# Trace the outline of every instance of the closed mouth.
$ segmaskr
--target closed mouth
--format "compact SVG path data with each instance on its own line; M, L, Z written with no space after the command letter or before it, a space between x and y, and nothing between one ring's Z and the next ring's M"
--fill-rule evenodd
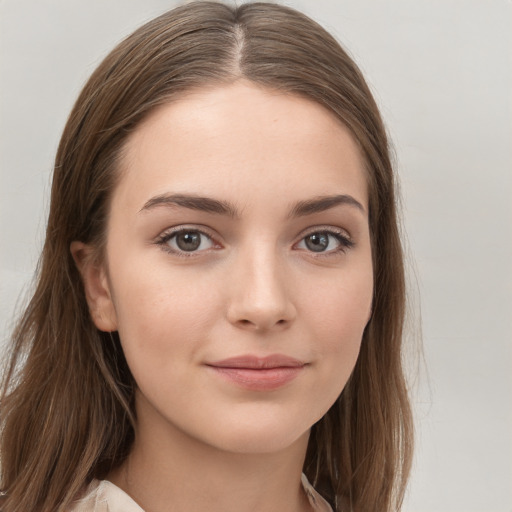
M253 355L248 355L238 356L221 360L208 363L206 365L219 368L231 368L259 370L278 368L299 368L305 366L306 363L295 358L281 354L275 354L267 356L261 357Z
M280 354L275 354L270 356L262 357L251 355L240 356L217 361L205 364L223 378L243 388L254 391L268 391L277 389L281 387L295 379L307 365L307 363L291 357Z

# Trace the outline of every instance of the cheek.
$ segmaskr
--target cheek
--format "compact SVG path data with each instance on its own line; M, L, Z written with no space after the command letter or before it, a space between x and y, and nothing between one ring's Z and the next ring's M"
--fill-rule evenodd
M172 272L170 268L163 266L156 272L157 266L147 265L152 271L129 274L120 267L115 275L114 302L118 323L118 329L123 349L134 374L145 368L168 370L175 369L176 361L183 359L193 359L196 352L205 341L205 335L212 327L219 314L219 302L211 288L213 284L207 280L193 279L184 272Z
M359 345L365 327L370 317L373 293L373 281L371 265L356 272L352 272L347 275L341 275L324 283L324 287L318 287L316 294L309 294L308 299L310 305L310 315L314 324L319 331L318 338L326 341L318 344L318 348L329 352L343 350L344 346Z
M342 391L354 367L358 357L364 330L370 318L373 293L373 279L370 265L368 269L332 280L324 286L321 292L309 296L309 326L314 343L315 358L322 366L322 379L317 390L319 393L327 389L326 402L333 402Z

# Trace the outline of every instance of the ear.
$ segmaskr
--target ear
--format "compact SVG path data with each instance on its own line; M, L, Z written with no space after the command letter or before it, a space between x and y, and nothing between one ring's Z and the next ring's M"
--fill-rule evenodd
M95 249L89 245L78 241L73 241L70 246L70 250L76 265L81 275L88 305L92 320L97 328L102 331L109 332L117 330L117 318L112 298L105 265L103 263L99 263L95 257Z

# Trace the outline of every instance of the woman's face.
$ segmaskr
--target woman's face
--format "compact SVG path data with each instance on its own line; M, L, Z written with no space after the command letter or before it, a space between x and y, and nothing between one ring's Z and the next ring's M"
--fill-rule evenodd
M373 286L367 188L362 159L348 130L324 108L309 100L264 89L241 80L232 85L199 90L158 109L129 137L121 167L121 179L113 194L107 233L106 260L97 277L89 280L89 303L98 328L118 331L126 358L138 386L136 402L140 427L157 432L176 433L230 452L268 452L284 448L300 438L326 413L346 384L358 356L363 331L370 316Z

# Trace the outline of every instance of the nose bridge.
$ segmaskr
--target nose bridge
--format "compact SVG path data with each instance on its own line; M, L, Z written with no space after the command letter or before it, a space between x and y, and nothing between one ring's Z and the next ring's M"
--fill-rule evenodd
M289 324L295 316L295 309L289 291L289 285L286 268L275 243L262 237L242 247L236 257L235 267L231 276L231 295L228 315L231 322L238 325L260 330L268 329Z

